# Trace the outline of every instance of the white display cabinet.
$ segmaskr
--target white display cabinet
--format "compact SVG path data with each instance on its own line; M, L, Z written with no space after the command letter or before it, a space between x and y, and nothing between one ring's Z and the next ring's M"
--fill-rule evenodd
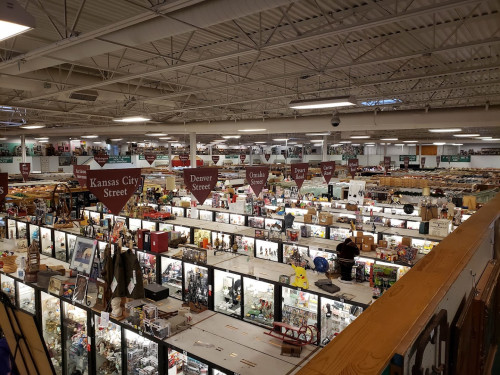
M214 307L215 311L228 315L232 315L240 318L241 309L242 279L240 275L215 269L214 272Z

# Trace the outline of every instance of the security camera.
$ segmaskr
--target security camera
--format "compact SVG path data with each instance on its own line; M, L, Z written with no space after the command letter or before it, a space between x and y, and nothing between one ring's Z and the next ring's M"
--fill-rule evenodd
M338 127L340 124L340 118L338 112L334 112L332 115L331 121L331 125L334 127Z

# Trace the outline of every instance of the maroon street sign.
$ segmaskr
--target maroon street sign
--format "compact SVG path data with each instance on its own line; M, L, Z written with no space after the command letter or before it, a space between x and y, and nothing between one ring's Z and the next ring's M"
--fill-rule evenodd
M19 165L21 174L23 178L23 179L25 183L28 179L30 174L31 168L31 167L30 163L20 163Z
M321 169L322 174L325 179L326 183L328 184L333 176L335 171L335 161L329 161L327 162L322 162L320 163Z
M424 168L425 164L426 157L425 159L425 157L421 157L420 160L421 168Z
M406 156L404 158L404 165L405 169L408 169L409 165L409 158L410 157Z
M258 196L267 182L269 174L269 167L265 166L259 166L257 167L246 167L246 179L256 196Z
M150 165L152 165L154 161L155 161L157 156L155 155L157 154L153 154L149 153L144 155L145 159L149 164Z
M8 173L0 173L0 202L2 202L7 194L8 194Z
M192 168L184 170L184 183L194 196L198 200L199 204L203 204L210 193L214 188L218 180L218 168Z
M268 161L269 161L271 156L272 155L268 153L267 152L264 156L267 162Z
M95 154L94 159L98 165L99 164L102 167L107 163L109 159L109 155L108 155L104 153L100 153L96 155Z
M87 171L87 187L113 214L118 215L132 195L136 192L137 188L141 182L141 168L132 168L130 169L120 169L90 170Z
M299 189L300 189L303 183L306 178L308 170L308 163L294 163L296 164L291 164L291 174L292 178L296 183Z
M73 173L78 182L80 186L85 187L86 187L87 179L87 172L90 168L90 166L88 165L74 165L73 168Z
M438 169L440 165L440 160L441 162L440 157L441 156L436 156L436 162Z
M212 155L212 160L214 164L217 164L220 158L220 156L218 155Z
M358 165L359 167L359 162L357 158L353 158L355 159L349 159L348 162L348 169L351 175L353 179L357 171Z

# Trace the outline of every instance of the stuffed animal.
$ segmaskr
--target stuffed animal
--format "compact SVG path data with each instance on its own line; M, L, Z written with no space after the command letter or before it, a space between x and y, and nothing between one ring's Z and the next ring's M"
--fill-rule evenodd
M301 267L298 267L292 264L292 266L295 271L295 279L293 283L291 285L305 289L309 289L309 283L306 274L305 268Z

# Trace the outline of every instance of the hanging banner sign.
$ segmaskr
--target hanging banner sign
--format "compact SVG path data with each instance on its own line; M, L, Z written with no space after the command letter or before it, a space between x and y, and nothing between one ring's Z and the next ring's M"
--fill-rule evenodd
M269 161L271 156L272 155L268 153L267 152L264 156L267 162L268 161Z
M91 169L89 165L74 165L73 168L73 173L78 182L81 187L86 187L87 177L87 171Z
M384 159L384 166L386 171L388 171L390 169L391 165L391 157L389 156L385 156Z
M327 162L321 162L320 164L321 168L321 172L327 184L329 184L330 181L334 174L335 170L335 161L329 161Z
M353 179L357 171L358 165L359 167L359 162L357 158L353 159L349 159L348 162L348 169L351 175Z
M426 157L425 159L425 157L421 157L420 160L421 168L424 168L425 164Z
M0 173L0 202L2 202L7 194L8 194L8 173Z
M441 159L440 156L436 156L436 163L438 168L439 168Z
M242 164L244 162L246 158L246 154L240 154L239 158L240 156L240 160Z
M415 155L399 155L399 160L400 162L404 162L404 158L407 157L409 158L409 161L414 162L418 161L417 160L417 156Z
M441 155L441 161L444 162L469 162L472 160L471 159L470 155L464 156L466 155Z
M404 165L405 169L408 169L409 167L409 157L407 156L405 157L404 158Z
M267 182L269 174L269 167L265 166L261 166L257 167L246 167L246 179L253 191L256 196L258 196Z
M168 155L155 154L156 156L155 160L169 160ZM146 158L144 154L140 154L142 155L139 155L139 160L146 160Z
M291 164L291 174L292 178L296 183L299 189L301 188L303 183L306 178L306 177L308 170L308 163L294 163L296 164Z
M144 156L146 161L150 164L148 165L152 165L153 163L156 159L156 154L145 154Z
M218 155L212 155L212 160L214 164L217 164L220 158L220 156Z
M27 181L30 174L31 167L30 163L20 163L19 165L21 174L23 178L24 182L26 182Z
M189 155L187 154L180 154L179 156L179 160L183 163L187 162L189 159Z
M94 159L98 165L99 164L102 167L107 163L109 159L109 155L102 153L99 154L94 156Z
M141 181L141 168L132 168L130 169L120 169L90 170L87 171L87 187L113 214L118 215L129 199L136 191Z
M115 164L132 163L130 155L116 155L114 156L109 156L107 163L108 164Z
M218 180L218 168L193 168L189 169L184 169L184 182L185 184L197 200L198 200L199 204L203 204L210 193L214 188Z

